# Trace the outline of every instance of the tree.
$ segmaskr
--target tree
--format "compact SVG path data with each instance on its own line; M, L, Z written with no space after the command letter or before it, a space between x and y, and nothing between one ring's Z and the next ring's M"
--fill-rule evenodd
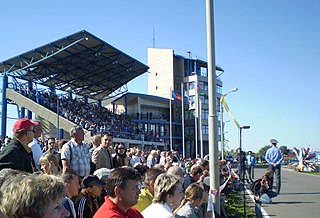
M291 152L290 151L287 147L288 146L281 146L278 148L282 151L283 155L286 155Z
M263 156L264 157L266 153L266 151L272 146L268 145L266 145L260 149L257 154L258 158L259 157Z

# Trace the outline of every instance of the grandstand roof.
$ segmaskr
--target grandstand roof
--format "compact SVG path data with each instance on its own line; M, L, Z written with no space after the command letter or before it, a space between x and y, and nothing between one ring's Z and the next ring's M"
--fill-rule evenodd
M0 73L6 73L7 75L50 87L54 87L59 90L66 91L71 89L74 94L85 96L94 99L104 99L126 84L131 80L147 71L149 67L144 64L115 48L87 31L81 31L14 57L0 63Z

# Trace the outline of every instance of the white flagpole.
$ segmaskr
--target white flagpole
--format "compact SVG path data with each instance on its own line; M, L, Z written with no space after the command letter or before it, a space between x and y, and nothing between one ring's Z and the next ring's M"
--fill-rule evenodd
M196 90L195 96L196 100L195 98L195 105L196 103L195 108L195 146L196 158L198 158L198 124L197 126L198 122L197 124L198 110L198 89L197 91L198 87L198 83L196 81L196 86L195 90Z
M171 101L172 97L172 89L170 86L170 151L172 151L172 101L171 103L172 99Z
M203 142L202 129L202 102L200 98L199 100L199 131L200 139L201 155L202 160L204 156L203 146Z
M185 139L184 134L185 136L184 129L184 94L183 83L181 83L181 88L182 104L182 144L183 154L183 158L185 158Z

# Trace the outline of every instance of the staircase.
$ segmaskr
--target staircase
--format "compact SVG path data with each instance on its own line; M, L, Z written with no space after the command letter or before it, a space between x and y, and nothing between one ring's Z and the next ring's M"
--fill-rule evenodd
M51 137L56 137L57 135L58 115L50 110L46 108L32 100L17 92L7 87L6 92L6 98L11 100L21 107L23 107L31 111L36 115L36 119L40 121L42 125L43 131L46 138L50 136ZM72 127L76 125L75 124L61 116L59 116L59 128L64 130L64 138L69 138L69 132Z

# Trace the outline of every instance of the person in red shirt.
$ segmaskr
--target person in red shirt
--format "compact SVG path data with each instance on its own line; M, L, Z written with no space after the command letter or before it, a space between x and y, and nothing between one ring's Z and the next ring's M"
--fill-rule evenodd
M140 193L139 185L140 175L136 170L130 167L120 167L113 170L109 176L106 183L106 189L108 194L109 195L105 197L105 201L95 214L93 218L144 218L139 211L132 207L138 202L138 197Z

